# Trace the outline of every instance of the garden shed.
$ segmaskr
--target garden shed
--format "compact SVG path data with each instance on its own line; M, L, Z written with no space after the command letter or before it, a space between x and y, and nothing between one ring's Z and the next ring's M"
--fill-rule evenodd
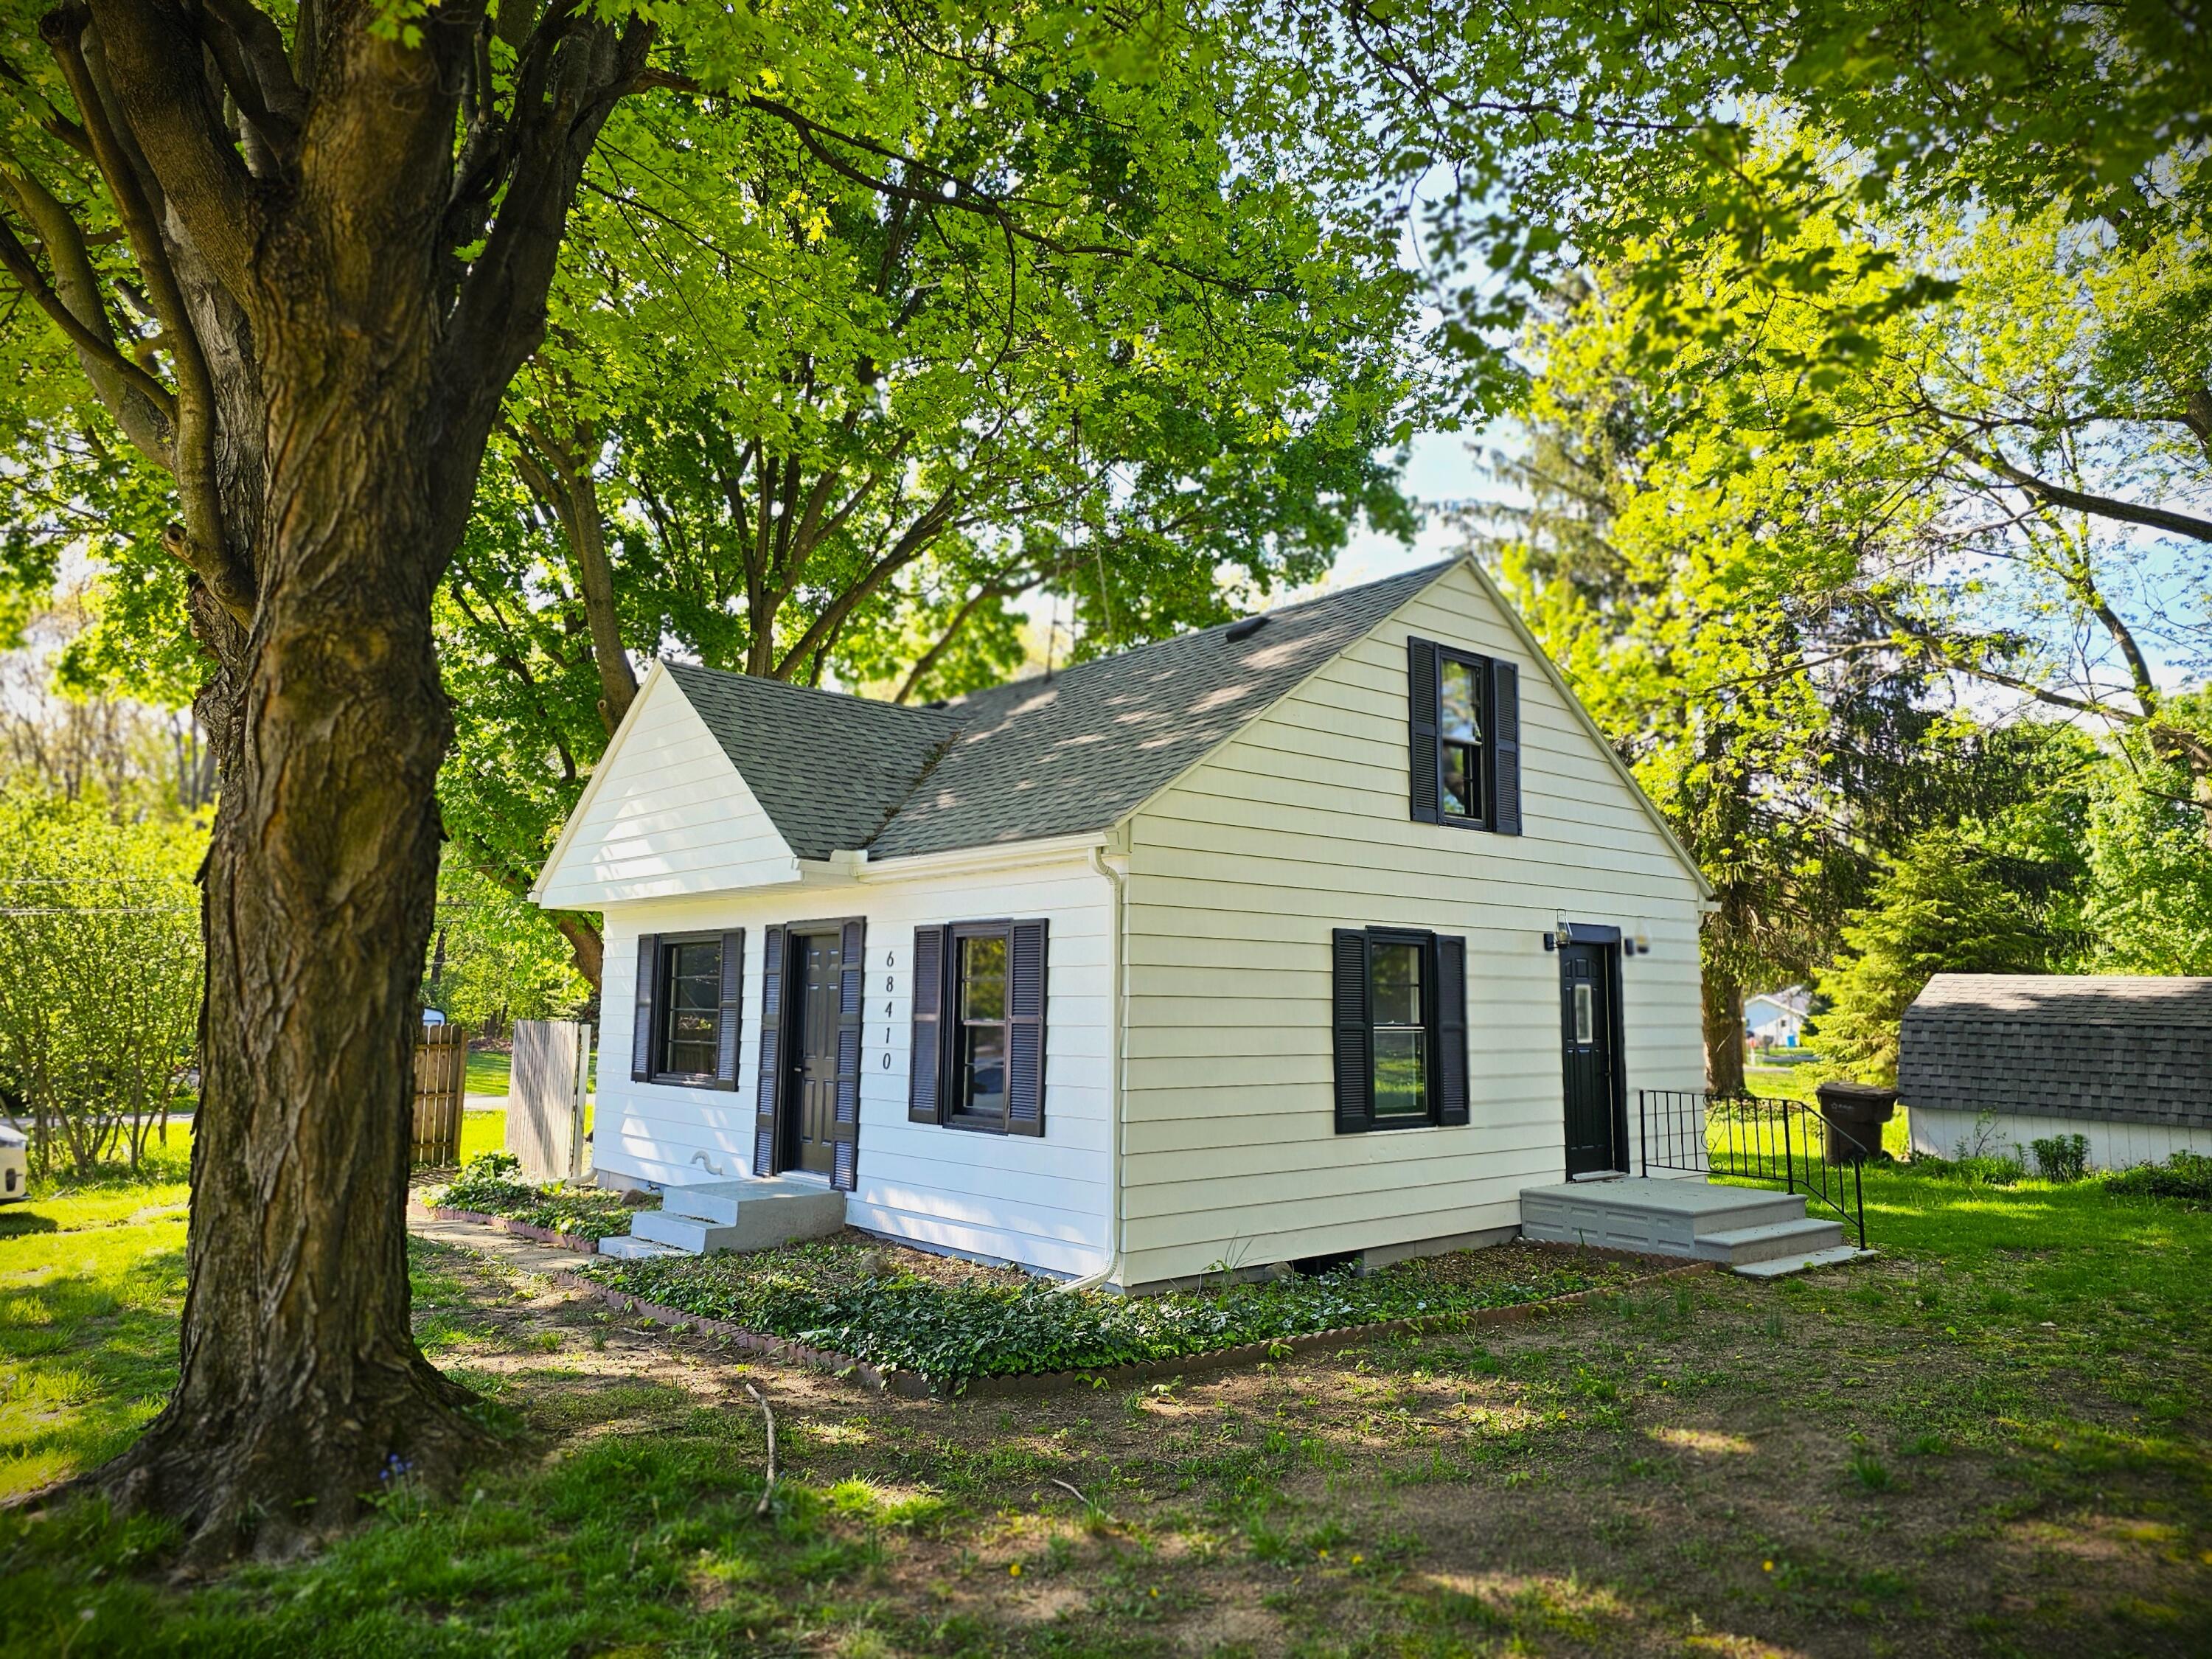
M2212 1152L2212 977L1944 974L1936 975L1902 1017L1898 1075L1900 1099L1909 1110L1914 1152L1937 1157L2006 1153L2055 1135L2079 1133L2087 1139L2088 1167L2115 1168L2163 1161L2176 1150Z

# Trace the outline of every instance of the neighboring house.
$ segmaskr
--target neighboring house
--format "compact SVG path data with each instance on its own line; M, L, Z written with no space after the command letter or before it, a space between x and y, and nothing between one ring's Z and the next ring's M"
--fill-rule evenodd
M788 1171L845 1193L848 1223L906 1243L1136 1288L1272 1262L1365 1252L1371 1261L1512 1233L1524 1186L1632 1166L1635 1089L1702 1087L1698 931L1711 890L1486 574L1454 561L927 708L902 707L674 663L653 666L533 890L543 906L604 912L609 1040L599 1070L594 1163L610 1178L676 1186Z
M1934 976L1902 1017L1898 1075L1900 1100L1908 1107L1914 1152L1944 1158L2009 1152L2045 1137L2081 1133L2088 1140L2087 1165L2109 1169L2163 1160L2176 1149L2212 1152L2212 978L1943 974Z
M1809 1009L1811 994L1802 987L1791 987L1775 993L1757 994L1745 999L1744 1008L1747 1036L1753 1042L1793 1048L1799 1045Z

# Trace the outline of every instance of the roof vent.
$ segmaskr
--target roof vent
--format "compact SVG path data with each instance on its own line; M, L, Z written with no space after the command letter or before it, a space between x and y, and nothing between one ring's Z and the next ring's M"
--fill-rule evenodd
M1269 618L1263 614L1242 619L1230 625L1226 630L1224 637L1228 641L1237 642L1250 637L1266 625Z

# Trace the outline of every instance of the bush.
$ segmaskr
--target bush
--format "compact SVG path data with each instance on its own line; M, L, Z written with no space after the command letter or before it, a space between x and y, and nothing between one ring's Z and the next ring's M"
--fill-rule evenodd
M2040 1177L2055 1183L2069 1183L2081 1179L2085 1171L2088 1142L2085 1135L2075 1133L2034 1139L2029 1144Z
M612 1190L595 1187L531 1183L520 1179L520 1158L506 1152L491 1152L471 1159L453 1182L430 1195L430 1202L441 1206L502 1217L574 1236L597 1238L627 1236L635 1208Z
M200 908L192 874L206 848L206 833L195 823L118 823L91 805L21 791L0 794L0 1097L28 1128L31 1172L41 1177L64 1171L81 1182L120 1155L135 1169L191 1085L202 979Z
M584 1271L601 1283L664 1305L847 1354L881 1369L923 1373L934 1384L956 1390L977 1377L1104 1369L1398 1318L1535 1302L1603 1284L1604 1267L1528 1253L1495 1258L1503 1272L1457 1278L1432 1262L1408 1261L1363 1278L1347 1268L1315 1276L1236 1285L1215 1291L1132 1297L1102 1291L1068 1291L1020 1273L981 1275L951 1284L905 1271L878 1272L870 1252L835 1240L751 1255L680 1256L594 1264Z
M2167 1198L2212 1203L2212 1156L2182 1151L2172 1153L2164 1165L2142 1164L2107 1176L2106 1191L2124 1195Z

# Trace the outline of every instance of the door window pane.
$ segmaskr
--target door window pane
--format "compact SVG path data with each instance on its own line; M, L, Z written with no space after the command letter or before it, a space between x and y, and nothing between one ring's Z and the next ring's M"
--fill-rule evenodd
M1579 982L1573 987L1575 1041L1578 1045L1588 1046L1595 1043L1594 988L1589 982Z
M720 940L672 943L664 957L664 1013L661 1073L703 1077L715 1073L718 1062L721 951Z
M1429 1109L1426 1065L1422 945L1414 942L1377 939L1370 946L1370 1008L1374 1028L1374 1111L1376 1117L1426 1115Z

